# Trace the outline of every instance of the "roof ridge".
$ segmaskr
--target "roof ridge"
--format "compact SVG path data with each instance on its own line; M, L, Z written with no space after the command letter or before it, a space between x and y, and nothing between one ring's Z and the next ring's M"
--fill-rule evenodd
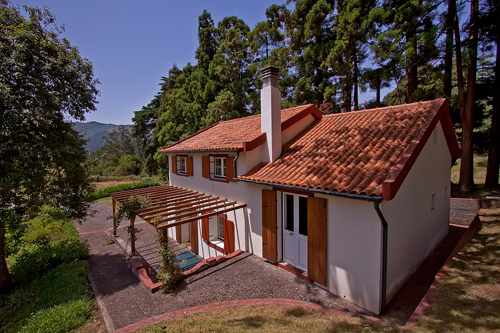
M364 113L376 112L381 111L387 111L384 109L389 109L407 107L421 106L424 104L435 104L439 102L437 101L441 101L445 98L441 98L441 99L432 100L428 101L421 101L417 102L400 104L374 108L361 110L356 110L340 113L325 115L322 117L328 117L328 118L336 116L349 115Z

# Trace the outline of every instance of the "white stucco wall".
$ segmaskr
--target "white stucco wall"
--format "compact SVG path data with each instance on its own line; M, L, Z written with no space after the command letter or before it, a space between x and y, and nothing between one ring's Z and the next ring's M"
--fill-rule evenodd
M441 125L438 123L413 166L393 200L381 202L380 208L388 224L388 265L387 288L387 303L391 300L399 290L448 233L449 217L451 158ZM432 210L432 197L435 193L435 206Z
M283 145L284 145L302 131L314 121L314 117L313 116L309 114L298 122L281 132L281 140Z
M328 199L327 214L328 219L327 254L327 272L328 290L337 295L361 306L377 314L380 309L382 229L380 221L374 209L373 203L365 201L318 194L314 196Z
M206 156L210 153L195 153L188 155L193 157L193 176L186 177L177 175L170 173L170 185L204 193L230 201L235 201L239 204L247 203L247 208L226 212L227 219L233 222L235 226L235 249L240 249L251 252L262 257L262 208L261 193L263 188L271 189L271 187L243 182L223 182L215 181L202 177L202 156ZM207 258L223 254L206 244L201 237L201 221L198 221L198 246L200 256ZM238 175L246 171L247 167L246 155L242 152L237 160L237 169ZM170 228L170 233L171 237L175 237L175 228ZM236 156L236 153L229 153L228 156ZM169 159L176 154L170 154ZM259 159L253 157L254 161Z

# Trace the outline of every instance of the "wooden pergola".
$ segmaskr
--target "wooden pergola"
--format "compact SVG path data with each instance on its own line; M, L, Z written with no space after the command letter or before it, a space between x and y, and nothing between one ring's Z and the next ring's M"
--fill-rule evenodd
M168 228L179 226L183 224L192 222L238 209L246 207L246 204L239 204L234 201L230 201L209 195L168 185L164 185L140 189L118 192L111 194L113 206L113 231L116 232L116 222L114 216L116 209L116 202L124 202L132 196L137 195L151 198L151 205L147 208L136 210L136 214L150 224L163 231L165 235ZM133 234L131 245L132 253L136 252ZM130 224L133 231L134 228L135 216L130 219ZM152 222L157 216L161 217L153 223Z

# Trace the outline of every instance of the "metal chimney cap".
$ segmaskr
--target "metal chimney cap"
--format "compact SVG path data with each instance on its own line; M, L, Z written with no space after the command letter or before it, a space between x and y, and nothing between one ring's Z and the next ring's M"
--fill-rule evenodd
M279 77L279 70L277 67L273 66L268 66L263 68L262 68L260 72L261 72L262 79L273 76L278 77Z

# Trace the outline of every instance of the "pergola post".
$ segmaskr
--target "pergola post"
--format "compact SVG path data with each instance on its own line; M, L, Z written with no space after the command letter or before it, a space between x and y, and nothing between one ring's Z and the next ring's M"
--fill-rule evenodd
M130 230L131 248L131 254L134 255L135 255L136 251L135 242L135 231L134 224L136 216L135 213L134 215L130 217Z
M116 237L116 228L117 230L116 223L115 215L116 207L116 201L114 198L112 201L113 220L113 228L112 233L113 237Z

